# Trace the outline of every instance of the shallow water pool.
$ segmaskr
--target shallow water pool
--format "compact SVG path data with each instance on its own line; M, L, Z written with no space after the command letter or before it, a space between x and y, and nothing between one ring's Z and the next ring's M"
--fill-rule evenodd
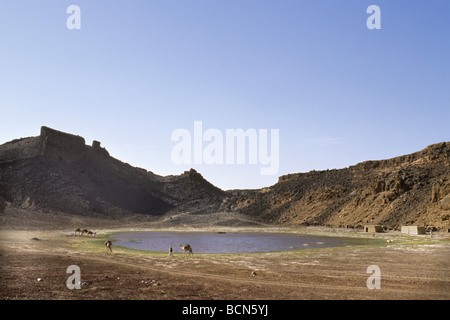
M194 253L243 253L260 252L285 251L312 248L333 247L360 244L365 240L352 238L300 235L288 233L251 233L247 232L229 233L221 232L217 233L213 232L126 232L113 235L114 240L114 245L133 249L168 252L170 246L173 247L174 252L183 252L178 246L180 244L190 244Z

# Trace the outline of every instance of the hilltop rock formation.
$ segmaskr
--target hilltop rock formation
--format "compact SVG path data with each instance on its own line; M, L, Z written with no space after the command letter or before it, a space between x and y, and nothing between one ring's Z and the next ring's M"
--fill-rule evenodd
M339 227L361 227L365 224L380 224L390 228L411 224L448 228L450 224L450 143L446 142L430 145L422 151L386 160L366 161L347 168L291 174L280 177L278 182L272 186L256 190L237 190L223 191L205 180L199 173L192 169L180 175L160 176L144 169L133 167L112 157L99 141L93 141L92 145L86 145L84 138L42 126L39 136L13 140L0 146L0 212L5 213L7 208L13 207L36 212L59 212L76 216L101 217L105 219L123 219L138 214L153 217L169 217L176 214L195 215L197 222L208 215L212 217L233 216L245 217L242 221L277 224L334 226Z
M224 192L213 186L194 170L175 177L161 177L140 168L135 168L112 157L99 141L94 141L91 146L85 144L84 138L45 127L42 127L40 136L15 140L0 146L0 200L0 206L5 207L6 202L23 208L44 211L54 210L77 215L95 215L120 217L126 214L135 213L151 215L161 215L189 202L192 210L203 207L211 199L220 198Z

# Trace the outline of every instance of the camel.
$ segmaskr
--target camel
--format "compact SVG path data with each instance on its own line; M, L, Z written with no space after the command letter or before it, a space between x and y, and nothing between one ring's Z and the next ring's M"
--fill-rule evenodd
M96 236L96 232L94 232L90 230L87 232L88 237L89 236L95 237Z
M112 242L110 240L106 240L108 241L105 241L104 246L105 244L106 252L107 254L112 253Z
M83 229L81 232L81 235L88 234L89 231L87 229Z
M75 231L75 235L77 235L77 233L81 235L82 230L79 228L78 227Z
M184 247L182 244L179 244L179 246L183 251L183 252L185 255L187 251L189 256L189 254L192 254L193 256L193 251L190 245L188 244L187 243Z

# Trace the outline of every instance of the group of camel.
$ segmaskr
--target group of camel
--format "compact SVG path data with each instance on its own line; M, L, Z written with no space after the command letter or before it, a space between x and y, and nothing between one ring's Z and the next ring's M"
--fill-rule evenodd
M75 235L79 234L80 235L86 235L94 237L96 236L96 232L94 232L90 230L77 228L75 231Z

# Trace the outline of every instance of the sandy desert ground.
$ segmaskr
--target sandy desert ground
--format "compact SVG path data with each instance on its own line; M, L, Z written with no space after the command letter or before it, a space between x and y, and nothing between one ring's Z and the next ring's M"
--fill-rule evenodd
M330 230L322 228L300 230L311 234L357 236L379 238L383 244L334 248L308 249L285 252L238 254L198 254L185 259L181 252L175 249L174 256L170 257L165 253L153 253L114 247L113 254L106 254L103 243L108 235L121 229L97 230L97 237L75 236L73 230L36 231L32 230L0 230L0 299L104 299L187 300L210 299L233 300L352 299L432 299L445 300L450 299L450 238L448 234L415 236L403 236L399 234L380 234L372 235L342 230ZM81 289L69 289L66 283L71 274L65 272L70 265L79 266L81 275ZM380 266L380 289L368 289L367 280L373 274L367 273L367 268L372 265Z

